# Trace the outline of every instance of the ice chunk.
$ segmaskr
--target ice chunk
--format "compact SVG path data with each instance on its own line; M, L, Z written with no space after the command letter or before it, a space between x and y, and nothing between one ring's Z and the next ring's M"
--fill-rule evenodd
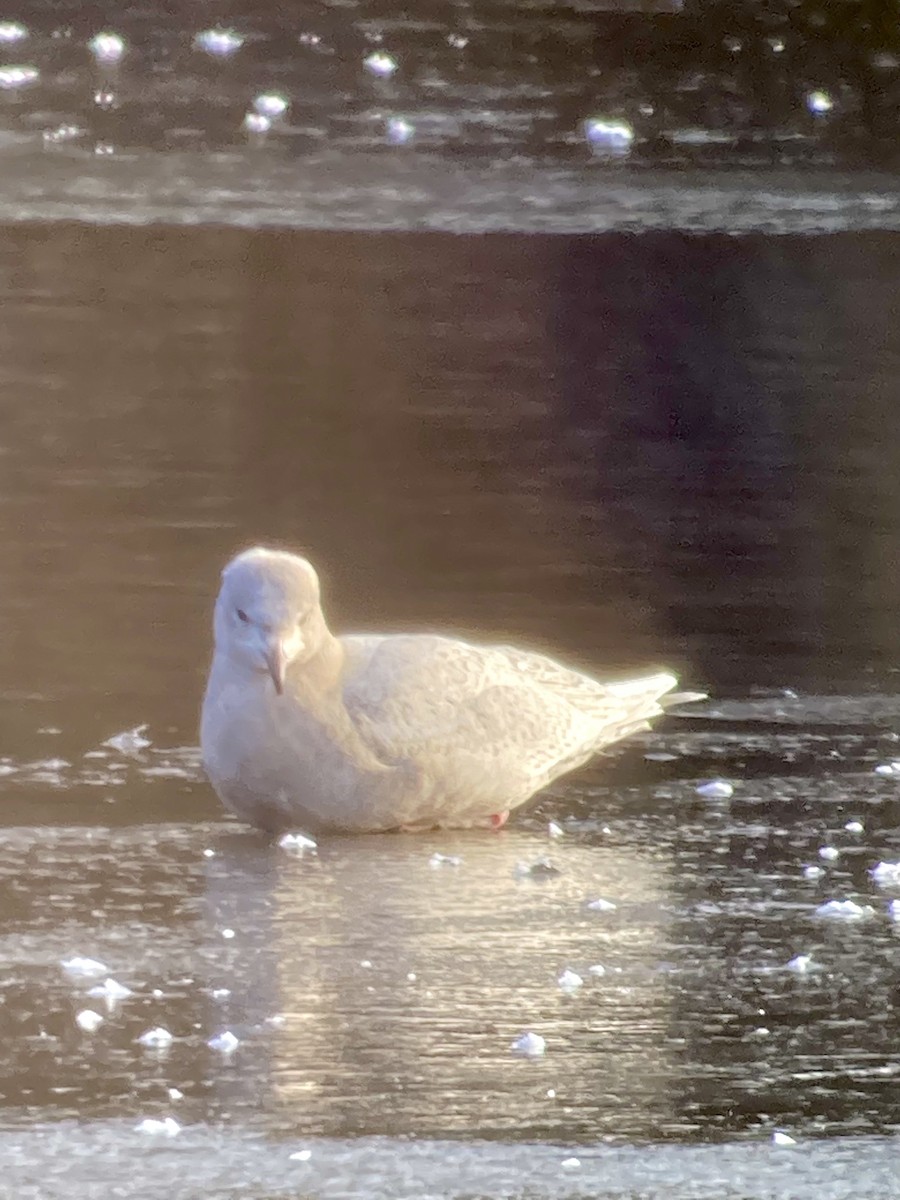
M575 1170L580 1168L581 1164L580 1160L576 1157L572 1156L565 1159L560 1164L562 1169L569 1170Z
M193 45L197 48L214 57L223 58L229 57L243 46L245 39L242 35L232 29L222 28L214 28L195 34Z
M179 1124L173 1117L167 1117L161 1120L154 1118L144 1118L135 1128L136 1132L152 1135L176 1136L182 1130Z
M786 966L787 969L796 973L801 974L807 973L815 968L811 955L799 954L790 959Z
M566 992L573 992L582 986L584 981L581 975L567 967L557 978L557 983L560 989Z
M136 755L142 750L151 745L151 740L143 735L149 726L145 723L119 733L107 739L101 744L127 755Z
M727 781L722 779L714 779L705 782L698 785L695 790L698 795L708 798L728 798L732 796L734 791L733 785Z
M133 995L132 990L121 984L111 977L107 977L103 983L94 986L87 993L92 998L100 998L105 1000L109 1009L117 1003Z
M605 912L611 912L617 910L617 905L613 902L604 898L599 898L588 902L586 906L590 911Z
M78 1012L75 1018L77 1024L84 1032L91 1033L95 1032L103 1022L104 1018L98 1013L92 1010L87 1009Z
M900 861L894 862L880 861L869 872L874 881L880 886L885 887L896 886L900 886Z
M280 848L293 853L303 854L308 851L314 853L317 849L317 844L315 840L301 833L286 833L279 839L278 844Z
M391 55L383 51L373 51L364 60L364 65L367 71L379 78L389 78L398 70L398 63Z
M846 921L856 921L871 918L874 914L874 909L868 905L861 905L851 900L840 901L835 899L826 902L817 907L814 915L818 917Z
M137 1042L146 1048L153 1049L164 1049L169 1047L173 1040L173 1036L169 1031L162 1027L155 1027L147 1030L137 1038Z
M415 126L405 118L399 117L390 117L386 123L385 130L387 141L392 145L406 145L415 137Z
M436 851L429 859L429 866L433 868L438 868L442 866L450 866L455 867L461 865L463 860L461 856L450 855L446 855Z
M844 828L848 832L856 835L864 833L864 826L862 822L856 819L851 819L846 822Z
M803 874L806 879L811 881L821 878L825 873L824 868L816 865L806 865L803 869Z
M515 878L547 879L559 875L560 871L546 856L542 856L533 863L529 864L522 861L517 863L513 873Z
M237 1048L240 1043L238 1038L230 1031L226 1030L220 1034L214 1036L208 1040L207 1045L212 1049L227 1055L233 1053Z
M254 98L253 107L255 111L271 120L275 120L283 116L289 107L289 102L284 96L278 93L261 93Z
M548 824L547 831L548 837L555 839L564 836L564 831L562 827L554 821L550 821Z
M61 961L62 969L71 976L77 978L88 978L107 973L108 967L98 960L75 955L70 959Z
M528 1057L541 1057L546 1051L546 1041L542 1036L531 1031L525 1031L511 1043L511 1050L516 1053Z
M309 1161L313 1152L307 1148L302 1150L293 1152L289 1156L289 1160L294 1161Z
M840 856L840 851L835 847L827 845L819 848L818 853L819 857L824 861L832 862L837 860Z
M772 1143L776 1146L792 1146L797 1144L796 1140L788 1134L779 1130L775 1130L772 1136Z
M96 60L106 64L115 64L121 60L125 52L126 46L122 37L117 34L109 32L101 32L93 37L88 44L90 50Z

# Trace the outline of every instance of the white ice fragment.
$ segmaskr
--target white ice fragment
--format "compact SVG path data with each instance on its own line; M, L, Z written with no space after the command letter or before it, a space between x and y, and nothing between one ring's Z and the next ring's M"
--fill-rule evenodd
M776 1146L792 1146L797 1144L796 1140L788 1134L778 1130L775 1130L772 1136L772 1143Z
M230 989L223 987L213 989L210 994L213 999L224 999L231 995Z
M659 751L661 752L649 752L644 755L644 759L647 761L664 763L665 762L675 761L677 757L676 755L666 752Z
M879 861L869 872L875 883L883 887L900 886L900 861L895 862Z
M811 881L821 878L825 873L824 868L816 865L806 865L803 869L803 874L806 879Z
M826 845L818 849L818 856L824 861L832 862L837 860L840 856L840 851L835 847Z
M634 131L627 121L597 117L592 117L585 120L582 127L585 139L593 150L609 154L622 154L629 151L634 140Z
M273 120L279 118L285 114L289 107L289 101L279 93L267 93L259 93L253 100L253 107L256 112Z
M468 45L469 39L467 36L457 33L451 33L447 35L447 42L453 49L463 49Z
M182 1130L179 1124L173 1117L166 1117L165 1119L145 1118L134 1128L136 1132L152 1135L176 1136Z
M547 834L549 838L556 839L564 836L564 830L556 821L549 821L547 829Z
M238 1038L230 1031L226 1030L220 1034L214 1036L208 1040L207 1045L212 1049L227 1055L233 1053L237 1048L240 1043Z
M223 928L221 931L221 937L226 940L232 940L236 935L234 930L230 928Z
M195 47L214 57L221 58L229 57L241 48L245 41L244 37L232 29L215 28L199 32L192 41Z
M272 123L271 119L263 114L251 111L245 114L242 124L242 128L247 132L256 135L263 135L270 131Z
M581 1164L580 1160L576 1157L572 1156L565 1159L560 1164L562 1169L567 1170L576 1170L580 1168Z
M605 912L609 912L617 910L617 905L613 902L604 898L599 898L588 902L586 906L590 911Z
M98 1013L92 1010L86 1009L78 1012L75 1018L76 1022L80 1029L88 1033L92 1033L96 1031L103 1022L104 1018Z
M550 1099L556 1099L556 1090L552 1088L548 1088L546 1092L546 1097Z
M734 791L733 785L727 781L722 779L713 779L698 785L695 790L698 795L708 798L728 798L732 796Z
M868 905L861 905L851 900L840 901L836 900L830 900L818 906L813 914L817 917L845 921L855 921L871 918L874 914L874 909Z
M151 745L151 740L143 735L149 726L145 723L128 730L123 731L111 737L101 744L127 755L137 754L142 750Z
M862 822L856 819L851 819L845 823L844 830L852 834L862 834L864 831L864 826Z
M406 978L408 982L416 982L417 978L417 974L414 972L407 972Z
M446 855L439 852L436 852L429 857L429 866L435 869L444 866L455 867L461 865L463 860L461 856L451 855Z
M103 63L110 64L118 63L124 55L126 46L122 37L117 34L108 32L101 32L93 37L88 44L90 50L96 60Z
M895 899L890 902L888 912L889 910L889 915L892 921L900 922L900 899Z
M98 960L75 955L70 959L61 961L61 967L66 973L75 978L89 978L108 973L108 967Z
M61 145L76 140L84 135L85 129L73 124L62 124L53 128L44 130L42 134L42 141L45 146ZM102 758L104 759L108 757L104 751L89 751L84 754L84 759Z
M14 90L36 83L40 74L36 67L29 65L10 65L0 67L0 90Z
M126 986L119 983L111 977L107 977L104 982L93 987L88 992L88 996L92 998L101 998L106 1001L108 1008L114 1007L118 1002L131 996L134 992Z
M415 126L403 117L392 117L387 120L385 127L385 134L388 142L392 145L404 145L410 142L415 134Z
M155 1027L147 1030L137 1038L137 1042L146 1048L153 1049L164 1049L169 1047L173 1040L173 1036L169 1031L162 1027Z
M565 992L573 992L582 986L584 981L581 975L567 967L557 978L557 983L560 989Z
M313 1152L307 1148L302 1150L293 1152L289 1156L289 1160L294 1161L309 1161Z
M8 20L0 22L0 43L5 44L12 44L28 37L28 29L18 22Z
M560 871L546 856L542 856L531 864L521 861L516 864L513 873L515 878L545 879L559 875Z
M596 964L589 967L588 970L589 974L595 977L603 977L606 973L606 968L601 964Z
M790 959L786 966L787 969L798 974L804 974L813 969L814 965L811 955L799 954Z
M806 98L806 105L811 114L818 116L822 116L833 110L834 102L829 93L821 89L817 89L807 93Z
M177 1101L184 1098L184 1093L179 1089L175 1087L170 1087L166 1090L170 1100Z
M301 833L286 833L279 839L278 844L280 848L290 852L302 854L308 851L313 852L317 850L317 844L315 840Z
M391 55L383 51L374 51L364 58L364 66L370 73L380 78L389 78L398 70L398 63Z
M898 775L898 765L895 761L890 763L884 763L876 765L873 772L881 776L892 777Z
M203 857L211 859L211 858L215 857L215 851L211 848L205 848L202 853Z
M516 1053L528 1057L540 1057L545 1053L546 1041L542 1036L531 1031L526 1031L511 1043L511 1050Z

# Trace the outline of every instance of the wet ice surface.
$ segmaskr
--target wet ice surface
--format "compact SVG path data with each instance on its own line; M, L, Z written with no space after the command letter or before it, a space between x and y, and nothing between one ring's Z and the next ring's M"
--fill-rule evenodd
M894 697L798 698L786 719L778 698L702 706L690 720L673 720L553 792L501 834L447 833L327 839L314 854L291 854L228 822L10 826L0 836L4 1112L0 1156L21 1195L61 1196L77 1171L124 1177L143 1155L159 1195L268 1196L301 1183L324 1196L419 1195L425 1179L441 1195L540 1195L778 1196L790 1152L791 1195L884 1195L893 1138L900 1128L897 928L889 907L899 889L872 869L900 856L897 783L871 770L892 753ZM158 749L151 729L150 760L113 750L105 769L121 764L134 801L177 786L199 795L204 787L187 751ZM824 920L816 911L828 903L871 909L866 920ZM731 798L698 796L697 782L713 776L735 783ZM7 798L41 790L24 772L2 779ZM546 1041L542 1055L510 1052L525 1031ZM182 776L145 773L153 754L179 764ZM89 1009L104 1016L90 1031L77 1018ZM566 837L547 841L550 819L565 827ZM796 1138L798 1148L772 1142L776 1130ZM616 906L601 912L588 907L600 894ZM841 850L836 860L816 857L825 843ZM542 861L554 868L523 873L518 866ZM161 1027L172 1039L140 1040Z

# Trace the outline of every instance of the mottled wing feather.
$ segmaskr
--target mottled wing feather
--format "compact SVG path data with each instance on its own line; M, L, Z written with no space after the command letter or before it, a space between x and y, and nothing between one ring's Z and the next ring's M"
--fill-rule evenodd
M443 770L458 782L475 774L499 772L511 794L531 792L553 777L582 763L600 748L638 726L659 710L646 688L637 695L598 683L547 658L508 647L480 647L436 637L409 636L386 639L367 655L363 667L346 682L345 703L364 739L384 758L416 761L431 769ZM657 694L667 688L660 683Z

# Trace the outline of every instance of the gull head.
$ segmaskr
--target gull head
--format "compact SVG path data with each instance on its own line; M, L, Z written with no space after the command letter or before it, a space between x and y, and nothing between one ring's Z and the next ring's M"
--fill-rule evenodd
M225 568L215 611L215 639L217 652L227 655L232 664L252 672L270 675L277 695L283 694L287 670L292 664L307 662L315 656L329 635L321 609L318 577L310 563L301 557L287 552L256 547L238 554Z

